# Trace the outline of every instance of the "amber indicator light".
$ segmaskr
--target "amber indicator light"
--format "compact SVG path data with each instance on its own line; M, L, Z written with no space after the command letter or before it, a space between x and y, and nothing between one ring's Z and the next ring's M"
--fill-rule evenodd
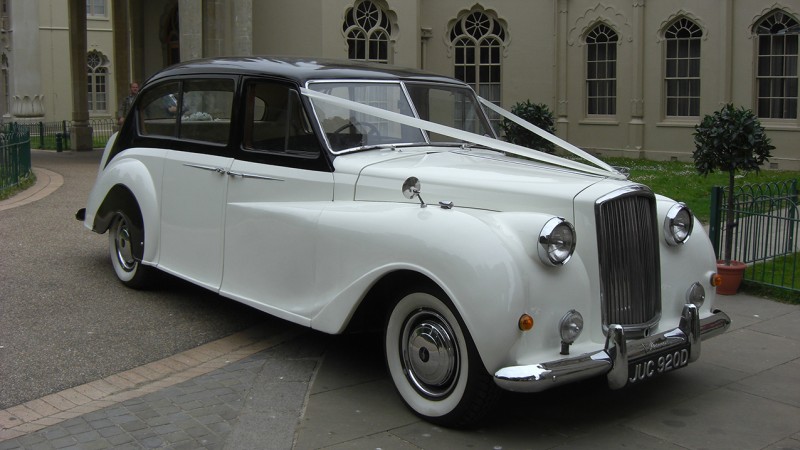
M533 317L527 314L523 314L520 318L518 322L518 326L520 330L524 331L528 331L533 328L534 324L534 320Z

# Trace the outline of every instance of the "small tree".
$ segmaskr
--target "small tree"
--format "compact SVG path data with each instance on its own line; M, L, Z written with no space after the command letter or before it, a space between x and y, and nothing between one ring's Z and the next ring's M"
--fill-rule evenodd
M510 111L511 113L552 134L555 133L554 120L554 116L546 104L533 104L528 99L524 102L519 102L514 104ZM503 130L508 141L512 143L548 153L554 153L555 149L552 143L540 137L526 129L507 119L503 119L499 126Z
M729 172L726 212L725 237L723 258L726 265L730 265L732 249L732 231L735 226L734 215L734 199L735 177L737 172L759 171L761 165L771 156L770 151L775 148L771 144L761 123L752 111L742 107L738 109L729 103L713 114L704 116L700 124L695 127L694 140L696 148L692 154L697 171L704 176L717 170Z

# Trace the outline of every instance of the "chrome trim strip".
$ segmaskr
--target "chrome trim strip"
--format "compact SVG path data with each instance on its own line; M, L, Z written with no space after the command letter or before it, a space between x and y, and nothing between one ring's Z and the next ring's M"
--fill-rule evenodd
M226 173L230 176L244 178L256 179L274 181L285 181L285 180L277 178L266 176L255 174L243 173L228 171Z
M183 166L201 169L204 170L216 172L221 174L225 174L226 172L225 168L204 165L189 163L184 163Z
M497 385L506 390L520 392L538 392L577 381L605 374L611 389L618 389L627 385L628 375L628 361L642 357L652 351L661 351L682 346L688 343L690 347L690 361L695 361L699 356L702 341L722 333L729 328L731 321L728 315L718 310L701 320L695 305L688 304L684 307L679 327L660 334L637 340L625 340L625 330L619 325L610 326L604 349L595 352L569 358L528 365L503 367L494 374L494 380Z

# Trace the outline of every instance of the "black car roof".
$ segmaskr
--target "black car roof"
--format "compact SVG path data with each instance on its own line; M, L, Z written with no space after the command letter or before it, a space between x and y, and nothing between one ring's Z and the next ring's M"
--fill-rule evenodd
M181 63L166 68L149 78L146 85L167 77L200 74L272 75L292 80L303 86L308 80L345 79L396 80L437 82L465 84L455 79L412 69L404 68L383 64L313 58L252 56L248 57L224 57L194 60Z

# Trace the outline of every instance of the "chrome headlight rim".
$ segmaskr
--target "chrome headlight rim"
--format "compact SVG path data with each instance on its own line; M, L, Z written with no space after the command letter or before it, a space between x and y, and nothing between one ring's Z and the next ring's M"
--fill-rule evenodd
M547 221L540 232L538 240L538 254L542 262L546 265L555 267L564 265L570 260L574 252L576 245L576 236L574 226L563 218L559 217L554 217Z
M694 223L694 216L690 209L683 203L680 202L673 205L669 210L664 220L664 237L668 245L673 246L679 246L684 244L688 241L692 234Z

